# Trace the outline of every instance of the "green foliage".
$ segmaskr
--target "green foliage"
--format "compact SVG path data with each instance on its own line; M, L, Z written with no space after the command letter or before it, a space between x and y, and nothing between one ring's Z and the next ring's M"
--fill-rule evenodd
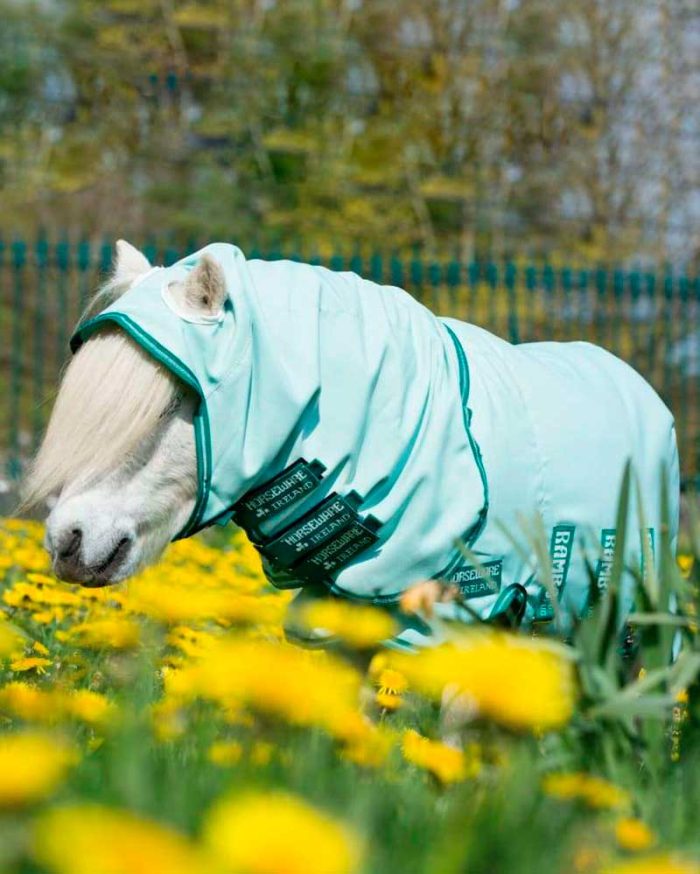
M608 10L595 0L574 4L529 0L504 8L495 0L469 5L457 0L429 4L408 0L391 3L299 2L266 4L245 0L190 3L119 0L67 0L59 4L20 4L3 0L0 63L0 157L4 159L2 227L12 232L34 230L39 214L44 225L113 234L171 230L179 242L192 235L271 243L298 239L319 250L359 242L468 256L507 253L527 247L536 254L565 252L596 260L667 255L665 236L655 225L670 216L685 167L659 113L679 127L683 118L675 97L683 88L681 67L661 80L666 91L643 94L645 58L666 51L682 30L682 19L669 18L666 31L645 29L635 16L632 0ZM648 132L630 138L620 121L645 100ZM640 176L658 177L661 199L651 200L639 184ZM674 186L662 175L674 166Z
M227 720L210 704L200 703L189 708L185 728L164 739L153 734L153 706L162 701L162 660L172 658L161 629L151 624L140 649L132 652L91 651L78 660L56 625L38 626L20 604L13 617L51 650L53 682L69 688L74 671L82 671L79 686L106 692L119 714L99 732L83 725L69 727L86 752L51 802L55 806L81 799L133 811L196 836L208 809L224 792L249 787L289 790L352 826L365 842L366 855L361 874L380 874L397 869L412 874L491 874L559 874L573 870L596 874L622 853L613 836L614 823L622 812L639 817L652 828L661 851L671 849L693 857L700 853L695 811L700 800L700 632L696 623L700 598L698 553L685 552L679 567L667 537L660 538L660 570L638 574L637 601L631 620L638 634L636 655L620 647L619 600L630 569L623 566L625 521L635 498L633 476L626 472L619 504L616 551L607 588L601 592L591 586L591 609L573 628L567 650L575 658L580 698L573 721L560 730L532 736L507 732L494 724L472 723L463 738L467 746L478 742L482 764L478 775L450 785L440 785L430 774L402 761L398 747L376 768L361 768L340 755L336 744L319 729L294 727L276 719ZM630 801L602 800L597 810L577 800L552 797L543 788L543 777L553 772L593 774L611 781ZM0 869L18 874L37 870L26 862L30 822L23 813L0 812ZM381 715L382 728L398 733L409 726L436 738L441 732L437 710L408 693L401 709ZM212 743L228 738L241 744L241 757L223 767L210 757ZM691 504L685 542L697 551L700 535L698 509ZM17 552L17 562L38 563L38 533L33 542ZM219 530L208 538L210 547L229 551L231 543ZM27 572L9 570L4 585L6 591ZM0 731L21 723L4 716ZM681 634L680 654L673 659L675 635ZM182 556L174 565L196 574ZM535 527L526 533L534 542L542 533ZM547 563L547 551L536 550L541 564ZM50 688L49 680L38 679L38 687ZM15 679L7 669L0 682Z

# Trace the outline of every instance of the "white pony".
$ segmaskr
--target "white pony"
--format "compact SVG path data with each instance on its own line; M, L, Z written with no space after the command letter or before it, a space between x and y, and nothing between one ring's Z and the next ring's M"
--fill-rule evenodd
M24 505L35 505L50 498L57 499L47 519L45 544L52 557L54 571L60 578L93 587L125 579L147 564L154 562L191 514L196 495L196 460L192 421L196 398L181 383L118 329L107 328L82 346L66 367L45 436L24 487ZM109 304L152 268L145 256L127 242L119 240L114 274L90 306L93 311ZM207 310L206 293L220 303L224 293L223 286L212 282L210 267L205 261L181 290L183 309L194 313Z
M550 542L549 595L555 591L563 615L585 611L591 575L583 549L598 555L593 573L600 590L608 584L616 540L616 500L625 465L632 462L647 516L631 514L626 533L626 559L651 562L662 520L659 485L664 471L669 485L671 537L676 535L678 504L678 461L673 418L651 387L625 363L589 343L538 343L513 346L469 324L436 317L403 291L323 268L288 262L247 261L235 246L216 243L168 268L152 268L142 253L119 240L114 274L90 306L99 316L79 329L75 355L65 371L45 437L25 484L25 504L56 498L47 521L46 542L57 576L93 587L123 579L157 559L170 540L232 517L259 547L273 583L380 604L396 604L407 587L431 577L453 583L473 606L464 615L452 604L450 618L493 615L506 591L519 589L520 608L533 621L551 619L556 609L537 577L543 569L502 533L514 530L522 513L537 513ZM465 559L458 540L467 544L479 567Z

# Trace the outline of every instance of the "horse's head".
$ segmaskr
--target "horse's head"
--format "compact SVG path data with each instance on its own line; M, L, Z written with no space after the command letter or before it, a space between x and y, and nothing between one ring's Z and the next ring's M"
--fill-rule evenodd
M196 454L193 422L195 395L116 326L100 329L83 344L65 370L42 444L24 486L24 505L55 499L47 521L45 545L52 555L54 569L58 577L96 587L127 578L142 566L156 560L172 537L182 529L193 511L197 488ZM219 310L225 294L223 274L216 262L205 256L185 281L168 287L180 310L195 317ZM90 306L94 312L108 305L152 268L145 256L129 244L119 240L114 275Z

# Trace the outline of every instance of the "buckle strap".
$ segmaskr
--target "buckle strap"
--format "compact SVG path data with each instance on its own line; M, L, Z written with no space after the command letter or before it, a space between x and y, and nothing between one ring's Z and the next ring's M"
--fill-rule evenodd
M266 565L272 572L268 578L279 588L297 588L301 585L316 584L332 585L331 576L377 542L381 522L371 515L363 516L358 512L363 498L354 491L345 496L334 492L288 524L286 513L317 490L326 469L322 462L299 459L279 474L243 496L233 508L233 519L246 532L260 552ZM274 529L269 533L262 532L262 525L267 522ZM277 516L282 516L282 523L274 527Z
M256 542L265 539L258 526L274 516L292 507L306 497L320 484L325 468L319 461L315 460L310 463L302 458L285 468L281 473L245 494L234 506L233 518L238 525L246 530Z

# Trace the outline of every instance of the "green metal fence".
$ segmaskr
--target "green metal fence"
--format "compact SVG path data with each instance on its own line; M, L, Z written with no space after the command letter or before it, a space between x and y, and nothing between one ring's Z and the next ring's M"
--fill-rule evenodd
M477 324L515 342L586 339L599 344L621 356L648 378L676 415L684 483L700 481L700 277L630 271L561 267L548 264L435 261L376 252L322 257L306 252L249 250L246 256L273 259L284 257L324 264L332 269L351 270L376 281L404 287L438 314L454 316ZM3 401L0 417L0 458L5 470L4 488L19 478L43 430L60 369L67 355L67 341L80 312L110 266L113 255L111 245L40 241L0 243L0 385ZM185 253L173 247L143 246L152 263L172 263Z

